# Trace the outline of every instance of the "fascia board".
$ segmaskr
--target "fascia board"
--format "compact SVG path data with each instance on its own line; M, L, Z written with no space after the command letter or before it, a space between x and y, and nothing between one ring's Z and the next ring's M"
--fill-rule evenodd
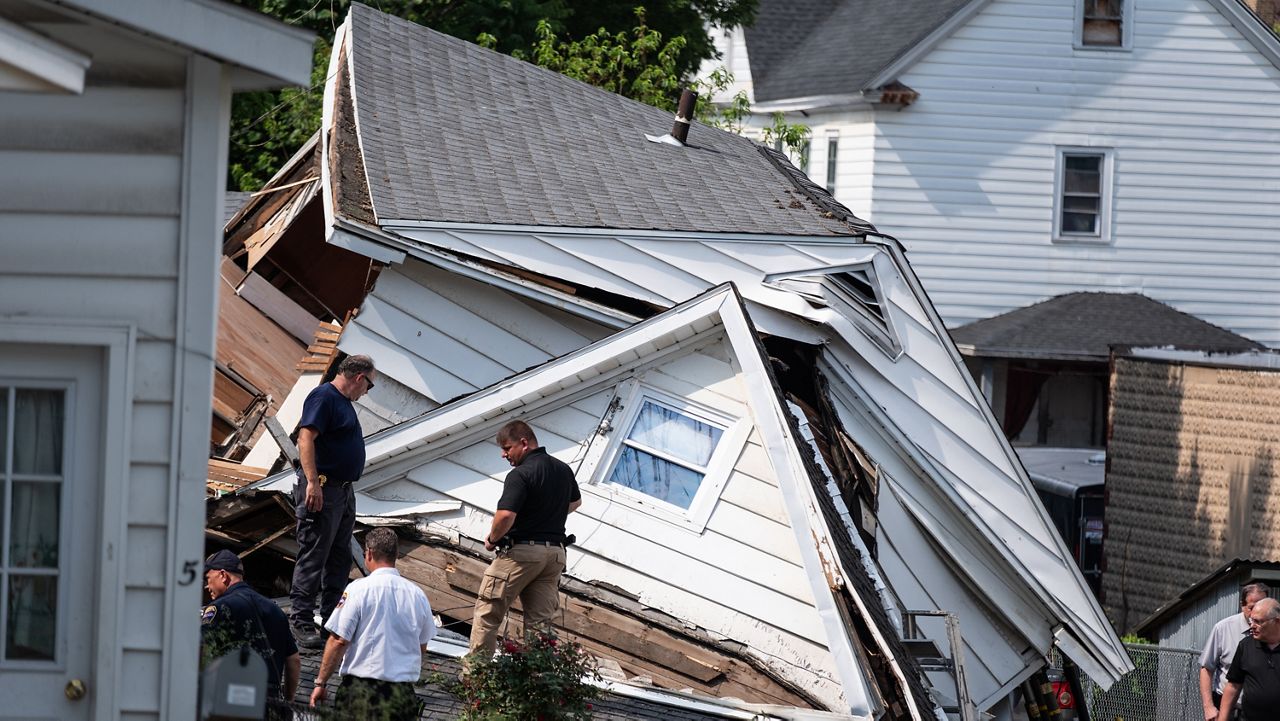
M838 576L839 563L834 554L827 529L822 525L811 486L798 455L798 446L785 419L776 388L765 367L757 337L740 301L735 298L725 303L721 313L727 337L739 361L749 402L760 437L777 476L784 503L823 626L850 713L870 719L878 715L871 707L869 683L839 611L831 585ZM829 580L828 570L837 574ZM825 547L828 557L819 550Z
M936 46L971 19L991 1L989 0L973 0L957 11L925 37L899 56L871 79L867 85L868 90L880 88L898 79L901 75L931 52Z
M599 235L620 238L679 241L700 240L722 242L761 242L794 244L798 245L811 244L826 245L863 237L853 232L847 235L798 235L735 233L708 231L674 231L615 228L466 223L462 222L403 219L379 219L379 226L384 231L412 238L415 231L460 231L508 234L567 235Z
M86 71L92 62L90 57L72 48L68 47L18 24L0 17L0 64L7 64L59 90L75 94L83 92Z
M226 64L247 68L291 85L310 86L314 34L292 27L261 14L223 2L212 0L58 0L61 4L166 40L212 57Z
M392 253L386 257L398 257L402 253L440 268L499 288L582 317L613 329L627 328L643 320L639 317L599 304L470 260L446 250L378 228L374 228L339 217L329 227L329 238L340 232L346 232L388 250L376 251L369 245L352 243L349 249L376 259L375 254Z
M1259 19L1239 0L1210 0L1210 4L1214 5L1257 51L1269 60L1275 67L1280 68L1280 38L1261 23Z
M334 186L330 164L330 154L333 150L330 140L335 122L337 96L336 92L338 76L344 69L340 67L339 60L342 50L349 44L351 21L349 16L337 28L331 49L330 60L326 70L326 80L323 93L321 123L316 135L320 144L320 155L318 163L321 171L321 191L326 237L338 223L334 195Z
M722 286L696 299L579 350L557 359L397 426L389 433L371 438L366 447L367 466L373 466L423 445L431 439L455 427L475 425L488 415L519 406L527 395L566 381L607 361L645 344L673 334L700 318L717 316L730 291Z
M771 100L754 103L751 107L752 111L756 113L797 112L846 110L870 107L872 103L865 93L847 93L809 96Z

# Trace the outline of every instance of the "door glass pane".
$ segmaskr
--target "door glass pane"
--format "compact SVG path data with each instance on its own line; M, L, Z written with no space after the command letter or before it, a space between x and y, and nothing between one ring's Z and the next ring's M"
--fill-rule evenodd
M689 508L703 478L703 474L625 445L609 481L639 491L684 509Z
M60 482L14 482L12 489L11 533L9 562L12 567L42 568L58 568L58 558Z
M62 457L64 418L64 391L44 389L18 389L16 393L13 434L14 446L14 474L61 475Z
M36 576L11 574L8 579L8 605L7 640L5 646L5 658L11 660L35 660L52 661L55 657L57 578L52 576Z
M705 467L709 462L716 445L722 434L722 430L660 405L646 401L637 417L628 438L692 464Z

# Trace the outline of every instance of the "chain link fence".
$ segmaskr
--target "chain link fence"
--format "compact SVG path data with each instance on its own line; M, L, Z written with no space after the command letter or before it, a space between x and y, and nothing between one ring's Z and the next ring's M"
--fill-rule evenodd
M1136 668L1105 691L1085 675L1080 675L1084 699L1076 699L1077 705L1088 709L1090 721L1203 721L1203 713L1199 693L1199 651L1140 644L1124 644ZM1061 661L1055 650L1053 661L1055 669L1061 670Z

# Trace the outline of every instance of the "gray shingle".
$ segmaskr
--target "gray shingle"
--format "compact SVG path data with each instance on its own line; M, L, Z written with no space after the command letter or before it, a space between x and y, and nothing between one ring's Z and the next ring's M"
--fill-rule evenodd
M1107 358L1112 345L1138 346L1165 345L1223 351L1242 351L1262 348L1260 344L1140 294L1077 292L1054 297L1039 303L954 329L950 333L955 344L972 348L974 355L999 357L1006 356L1049 358Z
M354 100L365 166L377 221L410 220L495 224L800 235L856 235L870 227L854 219L847 223L830 210L834 200L792 202L796 184L744 137L695 124L689 136L691 146L682 148L648 142L644 135L663 135L672 127L671 114L359 5L351 10Z
M755 23L745 32L755 101L765 102L833 94L853 94L869 88L868 84L883 70L972 0L761 0Z

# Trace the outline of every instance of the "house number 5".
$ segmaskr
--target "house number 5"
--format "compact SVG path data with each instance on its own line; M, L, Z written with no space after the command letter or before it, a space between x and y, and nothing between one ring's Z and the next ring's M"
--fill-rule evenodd
M192 584L197 578L197 569L199 562L198 560L189 560L184 562L182 571L183 577L177 582L182 586L187 586Z

